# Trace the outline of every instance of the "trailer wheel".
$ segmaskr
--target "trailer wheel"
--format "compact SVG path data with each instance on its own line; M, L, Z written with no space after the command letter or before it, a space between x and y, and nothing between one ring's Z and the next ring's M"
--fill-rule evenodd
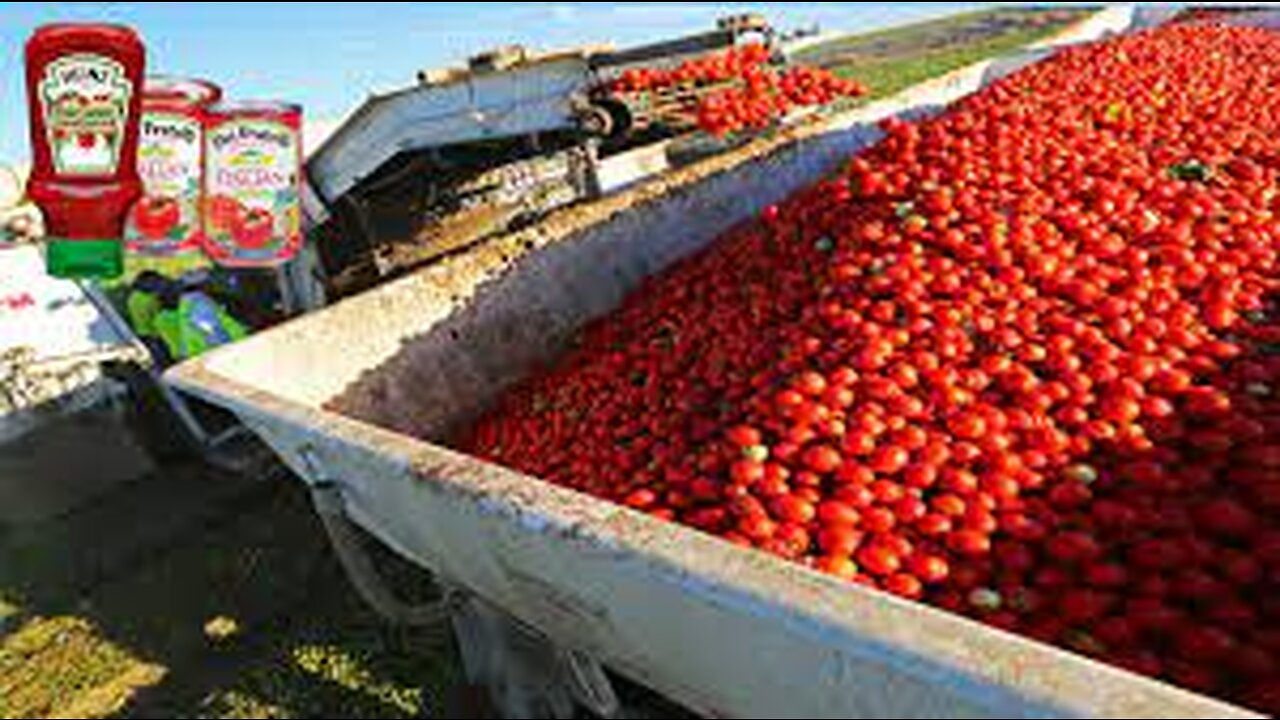
M582 130L591 135L601 137L609 136L614 133L615 121L613 113L607 108L600 105L591 105L579 114L579 120Z
M599 113L602 118L599 122L604 128L596 133L599 137L613 139L620 138L629 132L633 126L633 117L631 111L625 103L615 98L608 97L594 99L588 111L594 115Z

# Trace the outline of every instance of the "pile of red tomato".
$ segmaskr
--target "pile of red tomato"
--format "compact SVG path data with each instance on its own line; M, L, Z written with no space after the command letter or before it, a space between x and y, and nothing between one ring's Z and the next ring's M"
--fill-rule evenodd
M693 112L699 128L718 137L746 130L762 130L798 106L826 105L842 97L856 97L866 93L866 88L856 81L841 78L824 69L799 65L782 71L770 64L770 51L762 45L754 43L731 48L725 52L687 60L672 68L632 68L624 71L611 85L610 91L617 94L646 93L656 94L675 90L724 85L724 87L697 97Z
M1280 142L1280 34L1254 29L1180 25L1063 51L958 103L943 115L917 123L886 121L883 141L851 160L842 173L800 192L645 283L612 314L590 325L559 364L511 391L465 440L467 449L493 461L766 551L842 578L941 607L1149 675L1266 711L1280 712Z
M730 48L722 52L689 59L671 67L642 67L625 69L612 83L611 90L622 93L660 90L676 86L715 83L741 77L768 64L770 60L770 51L761 43L749 43Z

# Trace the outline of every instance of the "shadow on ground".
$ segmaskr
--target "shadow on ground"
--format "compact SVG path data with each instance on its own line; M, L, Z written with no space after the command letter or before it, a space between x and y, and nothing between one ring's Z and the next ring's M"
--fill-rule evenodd
M453 674L453 651L433 633L391 628L361 605L331 553L300 484L287 477L242 478L188 465L168 468L137 479L67 513L33 523L0 525L0 717L410 717L431 706ZM394 558L379 560L410 593L425 593L425 575Z

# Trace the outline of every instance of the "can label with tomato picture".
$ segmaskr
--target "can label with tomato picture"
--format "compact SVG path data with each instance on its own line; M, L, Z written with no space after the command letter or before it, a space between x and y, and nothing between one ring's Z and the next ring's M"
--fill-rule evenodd
M125 240L130 251L150 256L166 256L198 250L201 243L202 228L203 162L205 108L220 98L221 89L205 81L163 77L148 77L145 81L138 150L138 166L144 189L143 194L130 211L125 228Z
M208 109L205 139L205 183L204 244L206 253L220 265L247 267L275 266L290 259L300 247L301 109L297 105L278 103L231 103L216 105Z

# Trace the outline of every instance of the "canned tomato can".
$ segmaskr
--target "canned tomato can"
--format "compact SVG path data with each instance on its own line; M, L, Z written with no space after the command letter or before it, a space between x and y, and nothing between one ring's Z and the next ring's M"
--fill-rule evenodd
M126 220L124 234L127 248L134 253L152 256L164 256L196 251L200 248L202 235L204 126L206 108L220 99L221 89L204 80L149 75L144 81L138 145L138 169L143 188L143 194L131 209Z
M206 253L218 264L240 267L270 267L289 260L301 245L300 185L302 176L301 107L293 104L266 102L218 103L208 108L205 137L205 204L203 241Z

